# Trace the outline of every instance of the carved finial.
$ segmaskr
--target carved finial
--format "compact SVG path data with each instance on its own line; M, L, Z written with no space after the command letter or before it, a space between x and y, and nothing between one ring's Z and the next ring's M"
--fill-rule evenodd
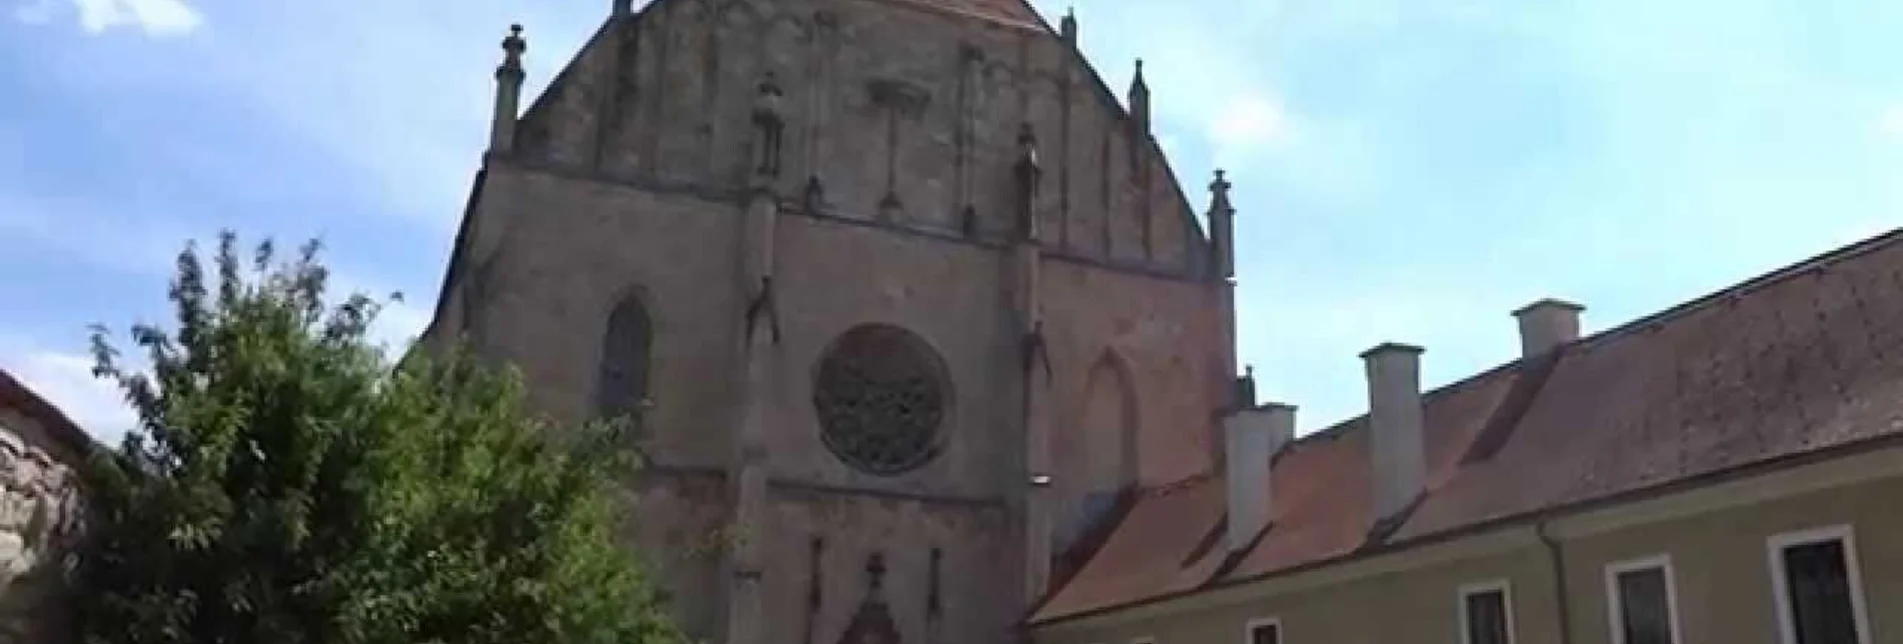
M1062 40L1073 48L1076 46L1078 34L1078 23L1075 14L1074 5L1067 8L1066 13L1060 23L1060 36Z
M502 66L506 69L519 72L521 68L522 56L527 48L526 41L522 36L523 26L519 24L512 24L509 29L510 33L502 42L501 46L505 53L505 57Z
M1232 185L1226 178L1226 171L1217 168L1214 172L1214 178L1209 187L1211 194L1211 200L1210 213L1215 214L1222 214L1229 215L1235 213L1230 196Z
M493 154L507 154L513 150L518 113L519 96L524 77L522 57L528 46L522 35L523 29L520 24L512 24L509 29L510 33L500 44L506 55L495 71L496 85L496 100L492 116L489 151Z
M612 11L612 16L619 17L629 15L632 11L632 0L613 0Z
M1150 131L1150 91L1147 85L1143 69L1143 61L1139 58L1136 63L1128 100L1130 112L1140 133L1147 135Z
M1211 226L1210 239L1215 255L1211 268L1216 273L1212 277L1227 279L1234 278L1235 254L1235 245L1233 225L1235 210L1231 200L1230 192L1232 185L1226 178L1226 172L1218 168L1214 173L1214 178L1210 184L1211 199L1207 216Z

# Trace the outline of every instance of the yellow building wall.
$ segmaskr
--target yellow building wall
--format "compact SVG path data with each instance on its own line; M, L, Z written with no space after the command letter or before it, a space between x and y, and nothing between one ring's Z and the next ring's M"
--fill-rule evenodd
M1890 478L1674 520L1561 541L1569 573L1568 594L1574 610L1574 644L1611 643L1605 571L1609 564L1662 554L1671 557L1683 644L1779 644L1777 609L1767 540L1774 535L1839 525L1850 525L1868 618L1871 644L1903 643L1903 478Z

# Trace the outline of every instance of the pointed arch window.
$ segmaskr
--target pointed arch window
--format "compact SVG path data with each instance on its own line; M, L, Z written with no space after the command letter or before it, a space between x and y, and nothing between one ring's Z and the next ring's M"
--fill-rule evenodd
M598 369L595 402L597 414L604 418L628 418L638 426L642 420L641 412L648 398L648 383L652 329L647 309L637 295L630 294L617 303L609 316L602 342L602 347Z
M1058 429L1061 434L1054 457L1058 462L1059 502L1058 521L1051 534L1053 553L1062 553L1107 516L1115 507L1117 498L1134 477L1137 423L1136 392L1127 363L1114 352L1105 351L1086 372L1084 397L1071 425Z

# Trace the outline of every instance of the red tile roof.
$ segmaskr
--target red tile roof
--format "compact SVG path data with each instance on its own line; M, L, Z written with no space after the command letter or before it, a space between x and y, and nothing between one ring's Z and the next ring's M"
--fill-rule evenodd
M1428 474L1426 496L1391 534L1370 536L1368 433L1365 416L1303 438L1277 456L1271 473L1274 510L1269 529L1249 551L1228 562L1218 537L1224 517L1223 482L1208 475L1138 495L1130 511L1083 567L1041 605L1033 621L1050 621L1325 563L1371 545L1395 546L1483 524L1601 500L1781 458L1903 433L1903 230L1840 250L1571 345L1550 358L1515 362L1427 394L1424 399Z

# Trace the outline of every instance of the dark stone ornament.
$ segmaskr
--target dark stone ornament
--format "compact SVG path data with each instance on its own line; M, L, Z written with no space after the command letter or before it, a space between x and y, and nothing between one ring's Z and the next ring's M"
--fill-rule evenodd
M810 175L804 190L804 208L811 213L819 212L825 205L825 189L818 175Z
M867 565L868 587L866 597L852 617L839 640L839 644L903 644L896 625L882 594L882 584L885 571L882 555L875 553L869 556Z
M1021 239L1036 239L1038 235L1035 209L1038 196L1038 188L1042 173L1038 152L1037 140L1031 125L1028 122L1021 124L1018 136L1018 158L1015 168L1018 182L1016 200L1018 223L1017 231Z
M1253 366L1246 366L1244 376L1235 379L1234 404L1235 409L1247 409L1255 407L1257 397L1256 382L1253 376Z
M813 396L824 443L843 461L857 469L874 475L891 476L915 469L934 457L939 449L938 432L949 396L942 377L942 363L924 342L902 328L868 324L845 332L823 356L818 368Z
M762 316L766 319L773 344L778 344L782 338L771 276L762 276L759 290L749 304L745 317L747 337L750 341Z
M809 584L806 599L806 627L802 635L802 644L812 644L818 618L822 605L822 591L823 555L825 540L821 537L813 537L810 542L809 553Z
M1022 348L1023 369L1027 376L1031 375L1035 367L1041 364L1047 380L1051 380L1054 376L1048 353L1045 336L1042 326L1042 320L1038 320L1033 323L1033 328L1024 338Z
M768 72L758 87L753 116L760 140L760 158L757 173L765 177L778 177L781 169L782 145L785 123L782 108L783 93L772 72Z
M926 607L927 616L935 620L942 615L943 607L941 596L943 551L938 548L933 548L930 553L929 567L928 571L929 586Z
M896 192L887 192L878 204L878 216L884 221L895 221L903 214L903 204Z

